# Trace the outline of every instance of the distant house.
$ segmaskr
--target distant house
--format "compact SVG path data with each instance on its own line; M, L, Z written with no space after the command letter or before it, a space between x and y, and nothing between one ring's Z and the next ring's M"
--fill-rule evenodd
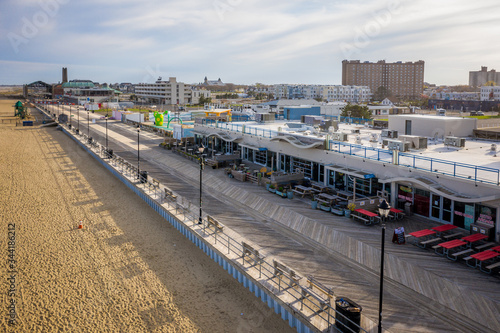
M392 106L394 105L393 100L392 102L389 98L385 98L380 104L386 106Z
M208 80L205 76L203 85L210 86L222 86L226 85L222 82L220 78L217 80Z

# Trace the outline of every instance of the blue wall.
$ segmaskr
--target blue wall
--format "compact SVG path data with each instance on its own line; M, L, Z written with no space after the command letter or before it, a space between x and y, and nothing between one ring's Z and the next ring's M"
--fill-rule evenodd
M319 116L320 114L320 107L318 106L313 106L309 107L285 107L284 110L284 118L288 120L300 120L302 115L315 115Z

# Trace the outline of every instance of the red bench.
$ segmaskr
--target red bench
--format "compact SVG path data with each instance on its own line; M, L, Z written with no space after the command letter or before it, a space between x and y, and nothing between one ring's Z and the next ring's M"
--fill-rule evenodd
M428 237L437 233L433 230L425 229L423 230L417 231L410 233L409 234L409 235L414 237L414 244L420 247L425 248L427 244L441 240L441 238L432 238ZM424 238L424 240L420 241L421 238Z
M490 273L491 269L487 270L483 268L483 264L487 261L492 259L498 256L500 256L500 252L499 252L488 250L474 254L469 257L463 260L467 259L467 265L471 267L479 267L480 270L486 273ZM469 264L468 260L471 260L469 259L474 259L474 265Z
M451 260L457 261L457 256L451 257L450 254L451 256L450 250L458 248L459 250L466 246L467 244L466 242L459 240L453 240L442 243L441 243L433 247L438 255L442 255L443 256L445 255ZM439 254L438 250L442 247L443 251L444 252L440 253Z
M461 239L469 243L468 247L472 247L472 244L475 242L486 239L489 237L483 234L477 233L464 237L461 238Z

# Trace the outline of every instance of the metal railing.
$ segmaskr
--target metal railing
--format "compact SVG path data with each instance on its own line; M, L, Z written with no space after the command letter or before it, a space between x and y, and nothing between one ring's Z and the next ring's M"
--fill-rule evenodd
M450 161L423 156L416 155L409 153L399 152L397 158L397 165L404 166L429 172L447 175L459 178L471 180L477 182L500 185L500 170L495 168L486 167L457 162ZM393 151L336 141L330 141L330 150L339 153L387 163L393 163Z

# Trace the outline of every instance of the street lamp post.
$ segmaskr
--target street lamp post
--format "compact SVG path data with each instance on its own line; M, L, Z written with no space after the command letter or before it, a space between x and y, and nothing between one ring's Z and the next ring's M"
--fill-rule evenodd
M380 280L379 303L379 312L378 329L378 333L382 333L382 315L383 293L384 267L385 242L385 232L386 228L385 224L386 223L382 224L381 247L381 253L380 276ZM380 203L379 207L379 211L384 223L390 211L390 207L385 199Z
M202 177L204 165L203 153L205 148L203 146L199 148L200 160L200 184L199 188L200 192L199 197L199 219L198 224L202 224Z
M80 108L81 107L77 106L78 119L77 132L78 134L79 132L79 120Z
M71 129L72 125L71 117L72 115L72 111L71 104L69 105L70 107L70 124L69 128Z
M138 178L140 181L140 135L140 128L138 125L137 130L137 152L138 172Z
M106 145L106 153L108 150L108 127L107 123L108 119L108 114L106 114L105 118L106 134L106 141L105 139L106 143L105 141Z
M90 131L89 120L89 116L90 112L91 111L87 110L87 120L88 126L87 124L88 130L88 139L90 139Z

